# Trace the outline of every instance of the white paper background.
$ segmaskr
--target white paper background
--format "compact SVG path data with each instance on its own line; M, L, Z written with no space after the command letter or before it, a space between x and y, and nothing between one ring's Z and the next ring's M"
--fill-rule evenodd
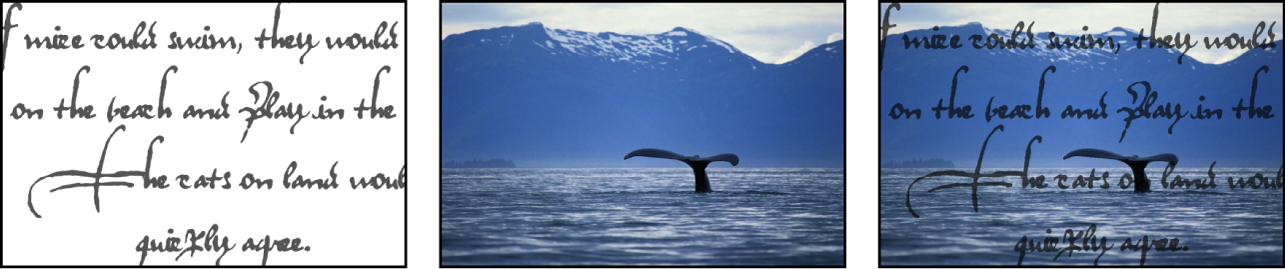
M410 207L408 236L409 244L408 267L413 268L436 268L440 267L440 113L440 22L440 3L435 1L408 1L407 29L410 33L408 48L408 74L415 74L409 77L408 97L412 106L406 110L412 120L408 125L410 138L408 142L410 150L409 154L410 170L419 177L427 178L408 190Z
M271 35L275 4L60 4L26 3L11 19L20 26L11 30L3 82L3 264L8 265L138 265L140 256L135 247L144 235L163 239L171 227L179 237L189 228L201 233L215 223L236 247L222 258L221 265L260 265L262 253L240 250L247 238L301 238L310 252L271 252L267 265L405 265L405 190L350 189L348 177L371 177L380 172L394 179L406 163L406 37L405 4L283 4L279 35L310 34L321 46L310 51L301 66L298 61L303 49L259 49L255 39L265 27ZM107 136L121 123L128 128L112 137L102 171L143 170L149 142L158 134L166 138L155 146L152 173L169 177L170 189L143 189L140 177L102 180L135 182L135 187L101 187L101 213L94 212L92 187L48 192L54 187L93 179L74 177L50 178L36 185L32 200L42 218L35 218L27 208L27 190L38 177L60 170L95 171ZM247 114L237 112L241 107L257 106L247 88L258 81L271 81L281 97L277 105L300 104L315 114L318 105L345 110L344 120L303 120L290 135L291 119L258 119L245 142L240 142ZM100 50L93 47L90 35L120 33L131 36L139 21L156 22L157 50ZM107 119L108 102L115 96L117 105L156 105L162 76L171 64L180 69L170 75L164 104L174 112L172 119ZM324 37L371 36L383 21L396 23L398 49L380 50L325 49ZM235 50L167 50L170 31L193 37L207 33L202 28L208 25L215 36L231 36L245 46L238 55ZM290 161L300 163L294 174L310 178L328 178L331 165L338 160L339 189L285 189L280 183ZM376 72L386 64L392 72L380 75L379 106L395 105L396 119L358 119L354 109L364 98L369 106ZM77 105L93 105L96 119L59 119L54 109L63 98L70 105L74 76L83 64L93 69L81 75ZM75 50L26 49L24 36L42 37L55 34L85 35L87 47ZM232 173L233 189L181 189L174 177L209 175L213 169ZM146 265L213 265L218 253L202 251L175 261L178 252L149 253ZM181 118L188 105L218 109L221 97L230 90L227 100L232 118L219 120ZM272 190L242 189L236 185L245 173L276 180ZM44 120L13 119L9 114L17 103L44 110Z

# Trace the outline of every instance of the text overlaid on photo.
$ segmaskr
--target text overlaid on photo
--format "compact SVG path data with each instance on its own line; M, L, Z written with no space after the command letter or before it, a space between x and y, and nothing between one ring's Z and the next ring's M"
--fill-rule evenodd
M879 3L879 266L1040 265L1281 265L1281 147L1281 77L1280 4L919 4ZM942 15L947 10L974 10L978 13ZM1241 14L1233 18L1216 14Z
M1282 115L1282 77L1281 4L1191 4L1169 3L1117 4L941 4L879 3L879 150L879 266L1125 266L1282 266ZM944 16L950 10L978 11Z

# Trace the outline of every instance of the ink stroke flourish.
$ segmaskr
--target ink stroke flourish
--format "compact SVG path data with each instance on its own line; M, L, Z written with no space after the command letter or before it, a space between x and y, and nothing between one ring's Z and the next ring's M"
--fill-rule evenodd
M153 152L152 148L156 142L164 142L164 137L159 135L154 138L149 145L147 157L147 165L144 171L129 170L125 171L119 171L107 174L103 174L103 166L111 140L117 132L126 130L126 125L120 125L113 130L104 145L98 166L96 171L92 173L86 171L74 170L66 170L54 172L39 178L33 182L29 188L27 205L32 214L37 218L43 218L35 209L32 200L32 195L35 185L46 179L58 177L77 177L90 178L94 179L94 183L73 183L60 186L50 190L51 193L61 190L74 188L91 187L94 189L93 194L95 208L96 212L101 212L99 191L102 186L121 186L133 188L134 184L129 182L119 181L102 182L102 178L120 178L137 176L146 179L149 174Z

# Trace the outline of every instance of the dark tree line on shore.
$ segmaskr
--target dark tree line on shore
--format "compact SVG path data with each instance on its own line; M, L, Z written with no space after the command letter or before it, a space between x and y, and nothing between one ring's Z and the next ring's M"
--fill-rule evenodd
M951 168L955 167L952 161L938 158L934 159L922 160L918 159L886 162L881 165L882 168Z
M515 168L516 166L512 160L500 159L491 159L487 160L477 159L467 160L463 161L453 160L452 161L443 163L443 168Z

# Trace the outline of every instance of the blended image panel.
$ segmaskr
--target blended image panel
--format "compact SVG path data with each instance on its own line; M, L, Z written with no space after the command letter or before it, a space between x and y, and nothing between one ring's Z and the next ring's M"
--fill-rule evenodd
M1282 13L1282 3L880 3L879 174L879 266L1282 266L1282 122Z

